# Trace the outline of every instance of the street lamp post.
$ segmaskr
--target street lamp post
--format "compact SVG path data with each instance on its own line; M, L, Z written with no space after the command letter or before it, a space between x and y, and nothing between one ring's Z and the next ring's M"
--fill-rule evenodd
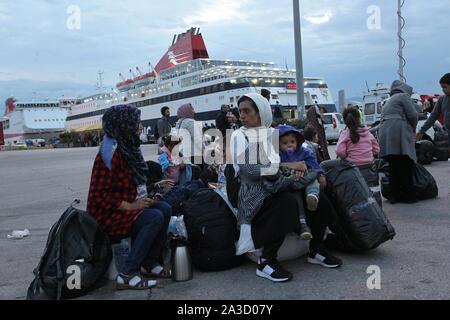
M399 61L399 68L398 72L399 78L401 81L406 82L406 79L404 73L404 68L406 64L406 61L403 55L403 50L405 46L406 43L404 38L403 37L403 30L405 26L405 20L402 15L402 9L404 5L405 1L406 0L398 0L398 37L399 47L398 51Z
M299 114L299 119L305 119L305 108L304 85L303 65L302 52L302 43L301 32L300 9L300 0L293 0L294 20L295 47L296 69L297 95L297 106Z

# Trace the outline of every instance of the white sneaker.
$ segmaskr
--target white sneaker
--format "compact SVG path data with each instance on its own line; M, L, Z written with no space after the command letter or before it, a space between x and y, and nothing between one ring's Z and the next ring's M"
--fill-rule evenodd
M318 211L317 210L319 202L319 199L317 195L313 194L309 194L306 199L307 205L308 210L312 212Z

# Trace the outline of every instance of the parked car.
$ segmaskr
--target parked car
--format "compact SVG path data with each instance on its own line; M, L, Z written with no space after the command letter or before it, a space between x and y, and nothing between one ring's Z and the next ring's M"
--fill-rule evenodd
M323 117L326 136L327 139L330 144L333 142L337 142L339 139L341 133L345 128L345 126L343 118L341 114L339 113L326 113Z
M27 149L28 147L26 142L24 141L16 141L11 145L16 148L20 148Z

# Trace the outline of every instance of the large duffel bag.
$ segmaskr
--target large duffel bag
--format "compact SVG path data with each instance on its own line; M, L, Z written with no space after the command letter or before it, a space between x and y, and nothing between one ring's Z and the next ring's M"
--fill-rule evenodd
M236 249L235 244L239 238L239 233L237 227L237 219L230 207L219 193L212 189L200 189L189 198L184 205L184 221L187 229L193 264L199 269L203 271L218 271L230 269L241 264L243 260L243 256L236 256Z
M85 212L70 206L53 226L50 231L44 253L37 267L34 271L35 277L29 287L27 295L27 300L69 299L83 296L102 285L102 281L112 259L112 252L109 238L101 229L94 218Z
M352 245L362 251L369 250L376 248L383 243L394 238L396 233L382 209L378 204L358 168L353 164L344 160L342 161L328 161L321 164L325 168L329 187L328 192L331 200L338 214L339 223L348 240Z

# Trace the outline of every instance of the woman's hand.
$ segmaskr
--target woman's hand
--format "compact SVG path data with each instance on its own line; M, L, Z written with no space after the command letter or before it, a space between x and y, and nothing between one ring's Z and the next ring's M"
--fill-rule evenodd
M296 171L307 172L307 167L305 163L303 162L297 162L293 163L283 163L282 166L288 168L288 169Z
M136 211L141 210L152 207L156 204L156 201L152 199L148 198L141 198L132 203L129 203L124 201L120 207L119 210L128 211Z
M174 186L174 182L170 180L163 180L159 182L158 182L155 184L156 186L164 189L171 188Z

